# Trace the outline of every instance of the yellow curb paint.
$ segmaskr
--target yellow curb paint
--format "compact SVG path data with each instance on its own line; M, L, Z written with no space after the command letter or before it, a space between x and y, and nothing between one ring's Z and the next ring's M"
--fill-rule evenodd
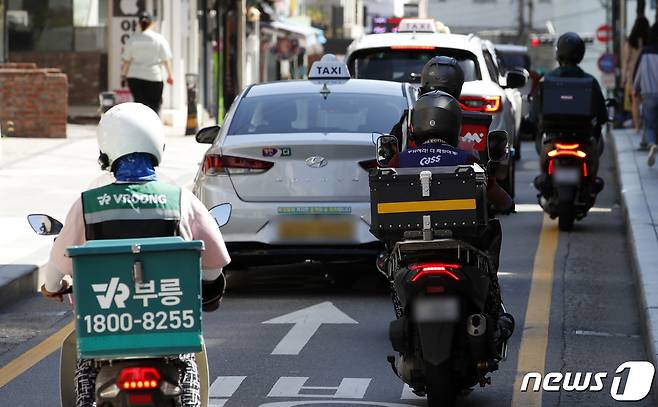
M40 343L14 359L5 366L0 369L0 388L4 386L46 357L60 348L64 340L74 329L74 323L70 322L62 328L44 340Z
M542 391L535 392L531 391L534 380L529 384L530 391L522 392L520 390L524 375L529 372L539 372L544 375L546 354L548 342L548 334L552 295L555 257L557 252L559 233L557 222L544 215L538 246L535 256L529 298L524 322L520 349L518 355L518 362L513 392L512 407L542 407Z

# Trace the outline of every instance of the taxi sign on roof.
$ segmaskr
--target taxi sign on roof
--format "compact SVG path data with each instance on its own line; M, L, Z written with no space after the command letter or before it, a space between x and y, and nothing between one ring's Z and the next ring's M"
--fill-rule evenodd
M347 66L345 63L338 60L334 54L326 54L320 60L313 63L308 76L309 79L350 79L350 74Z
M431 33L436 33L436 28L434 19L402 19L399 25L398 32L408 32Z

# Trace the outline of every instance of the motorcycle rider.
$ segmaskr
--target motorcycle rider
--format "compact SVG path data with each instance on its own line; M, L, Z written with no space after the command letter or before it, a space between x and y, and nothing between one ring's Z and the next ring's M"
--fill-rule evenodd
M455 58L444 56L435 56L428 61L422 68L419 92L419 97L429 92L439 90L447 93L457 99L460 97L464 80L464 75L463 71ZM399 121L391 130L390 134L396 136L399 141L400 147L405 146L409 139L409 124L408 120L409 114L409 110L405 109Z
M449 94L438 90L429 92L420 97L414 107L411 117L413 132L410 136L417 147L412 148L395 155L387 165L392 168L408 168L467 165L478 163L478 159L472 152L459 149L458 144L462 121L462 110L457 100ZM494 265L494 269L497 274L502 238L502 231L500 223L497 219L491 219L488 226L480 235L474 245L488 252ZM495 176L489 175L487 182L487 198L497 212L508 214L514 211L514 201L496 181ZM514 320L511 314L500 312L498 323L500 335L503 339L509 338L514 330ZM501 303L497 275L492 278L493 291L498 297L496 302Z
M598 81L591 75L582 70L578 65L583 59L586 51L584 42L580 36L573 32L567 32L559 37L556 48L556 57L559 67L547 73L544 77L583 78L591 78L593 82L592 92L596 123L592 131L595 143L591 145L583 147L588 155L588 167L590 174L594 177L597 194L604 188L604 180L596 176L598 172L598 158L603 152L604 142L601 132L602 127L608 120L608 112L604 96ZM542 144L543 133L540 125L542 94L542 86L539 86L532 107L530 120L539 131L536 132L536 144L537 150L540 155L540 166L544 169L544 162L547 156L547 152L552 149L552 145ZM535 180L536 189L542 190L545 180L545 174L541 174Z
M231 261L217 224L203 204L188 190L159 181L154 168L161 163L165 145L164 128L157 114L151 108L139 103L124 103L114 107L103 115L97 129L97 139L100 150L99 165L113 173L116 182L83 192L70 209L63 227L51 250L49 263L46 267L45 284L40 288L44 297L61 301L68 288L68 283L62 278L66 275L72 275L72 261L66 254L66 249L71 246L84 244L87 240L174 236L179 236L187 240L197 239L204 241L205 249L202 253L203 287L202 295L204 312L217 309L225 288L225 281L222 269ZM77 406L95 406L95 379L97 372L90 360L78 360L75 377ZM182 405L199 407L200 403L198 371L193 354L181 355L181 359L186 367L181 377ZM165 197L167 199L114 201L108 198L118 194Z

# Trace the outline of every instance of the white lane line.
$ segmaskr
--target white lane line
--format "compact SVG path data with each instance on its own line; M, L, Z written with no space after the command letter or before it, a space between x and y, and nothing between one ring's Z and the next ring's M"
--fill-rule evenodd
M344 313L330 302L324 302L319 304L309 307L263 322L263 324L295 324L291 329L277 345L271 354L274 355L298 355L322 324L359 324L354 320Z
M209 391L209 407L223 407L229 399L237 390L246 378L246 376L220 376L211 384Z
M363 399L371 382L372 378L343 378L338 387L326 386L304 386L309 377L280 377L266 397L308 398L325 398L334 399L338 398L347 399ZM302 391L310 391L317 392L313 394L302 393ZM318 394L317 391L322 391L322 394Z
M626 334L612 333L595 331L585 330L575 330L574 333L576 335L587 336L604 337L608 337L631 338L640 338L640 336L631 334L631 335Z
M539 204L516 204L515 207L516 212L523 213L539 212L543 212L543 210ZM593 207L588 211L591 213L612 213L612 208Z

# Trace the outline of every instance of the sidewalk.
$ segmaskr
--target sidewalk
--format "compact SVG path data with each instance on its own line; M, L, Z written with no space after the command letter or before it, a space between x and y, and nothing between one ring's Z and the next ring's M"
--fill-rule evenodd
M0 262L0 307L37 288L40 284L38 269L47 259L53 238L36 235L25 220L29 213L46 213L63 222L70 206L83 190L87 189L95 180L107 173L100 170L96 162L98 151L95 135L96 125L77 125L70 124L67 129L69 138L65 139L0 138ZM183 136L184 130L166 127L166 148L162 165L158 172L179 185L190 187L204 153L208 145L197 144L193 136Z
M644 326L644 336L648 355L653 365L658 366L658 166L651 168L647 167L647 152L637 150L640 138L633 130L616 130L613 137L618 176L621 188L622 203L627 229L629 246L634 264L638 301ZM658 386L654 381L654 392Z

